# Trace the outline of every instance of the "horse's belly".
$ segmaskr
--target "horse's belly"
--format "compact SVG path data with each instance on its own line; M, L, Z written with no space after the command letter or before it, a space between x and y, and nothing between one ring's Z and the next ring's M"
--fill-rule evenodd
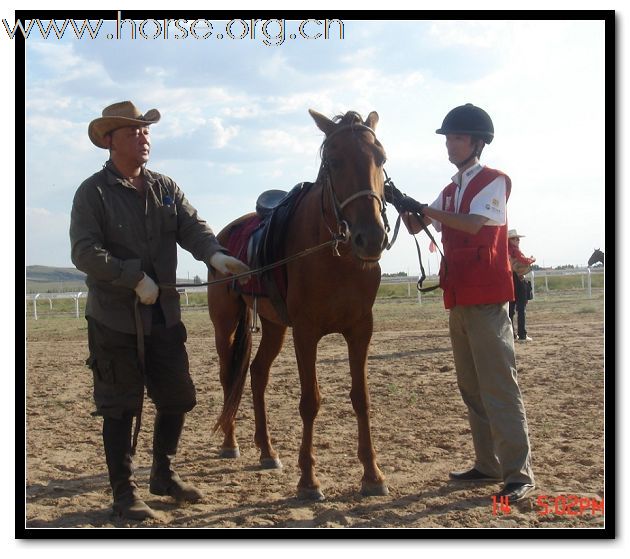
M286 326L275 310L268 297L256 297L256 311L259 316L276 324ZM245 295L243 293L242 297L249 308L253 310L254 306L254 297Z

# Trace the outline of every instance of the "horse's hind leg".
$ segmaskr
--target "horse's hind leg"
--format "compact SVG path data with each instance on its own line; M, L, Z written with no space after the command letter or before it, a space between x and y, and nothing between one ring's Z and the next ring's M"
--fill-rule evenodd
M235 335L240 317L242 303L236 295L228 290L226 286L221 285L210 289L208 293L208 301L210 316L214 326L215 334L215 343L220 365L220 378L224 395L224 406L230 391L231 382L230 375L230 369L234 348ZM219 457L224 458L237 458L241 455L235 434L235 420L228 425L222 427L224 437Z
M255 434L254 438L256 446L260 449L260 463L263 468L274 469L283 467L276 452L273 448L268 428L265 398L265 391L268 383L271 364L279 353L282 347L286 330L286 326L276 324L261 317L262 335L258 350L250 368L251 378L251 384L255 417Z
M384 478L376 463L376 454L373 447L369 416L369 395L367 381L367 372L366 367L368 348L372 333L372 318L371 313L366 319L357 323L352 329L343 333L348 345L352 384L350 397L357 418L358 426L358 456L364 468L361 491L362 495L369 496L388 495L388 490Z

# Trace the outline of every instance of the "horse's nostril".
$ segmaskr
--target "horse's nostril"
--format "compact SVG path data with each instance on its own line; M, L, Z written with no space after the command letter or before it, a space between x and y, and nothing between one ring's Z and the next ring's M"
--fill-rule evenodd
M364 236L360 233L353 237L356 246L360 248L364 248L365 247L365 243Z

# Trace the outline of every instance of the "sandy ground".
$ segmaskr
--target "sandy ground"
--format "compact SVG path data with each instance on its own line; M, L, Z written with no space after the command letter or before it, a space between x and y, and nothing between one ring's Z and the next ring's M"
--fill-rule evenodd
M469 485L447 481L449 471L469 466L474 455L465 409L458 392L447 328L447 314L437 300L377 301L369 365L373 437L380 467L387 478L390 496L363 498L359 493L362 470L356 455L356 422L349 397L350 379L343 339L335 334L321 341L317 362L323 403L315 425L316 468L326 500L317 504L296 499L301 422L298 411L299 385L290 335L273 369L267 393L271 433L284 467L280 470L260 470L253 440L253 412L249 387L245 391L237 426L242 458L232 461L217 458L221 437L211 432L222 399L211 324L204 310L188 310L183 316L189 332L188 350L199 403L189 415L176 460L177 471L206 494L202 503L178 506L168 498L148 493L153 407L147 400L136 463L136 475L145 501L161 515L159 519L140 524L146 527L209 528L371 528L602 528L606 516L589 504L604 498L604 298L601 290L588 300L582 291L539 298L528 306L528 329L535 342L516 346L520 386L526 403L537 488L529 499L512 505L509 511L494 506L490 495L500 488L498 484ZM78 528L139 526L113 518L100 433L101 419L92 417L91 372L83 365L87 354L86 320L67 317L54 317L27 322L26 429L26 528Z

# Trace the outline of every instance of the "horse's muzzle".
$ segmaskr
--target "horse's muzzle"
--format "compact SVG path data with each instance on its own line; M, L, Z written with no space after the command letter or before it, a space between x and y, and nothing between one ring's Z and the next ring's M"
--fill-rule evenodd
M351 236L352 248L355 255L361 260L374 262L379 260L387 244L387 236L383 226L377 226L358 228L353 228Z

